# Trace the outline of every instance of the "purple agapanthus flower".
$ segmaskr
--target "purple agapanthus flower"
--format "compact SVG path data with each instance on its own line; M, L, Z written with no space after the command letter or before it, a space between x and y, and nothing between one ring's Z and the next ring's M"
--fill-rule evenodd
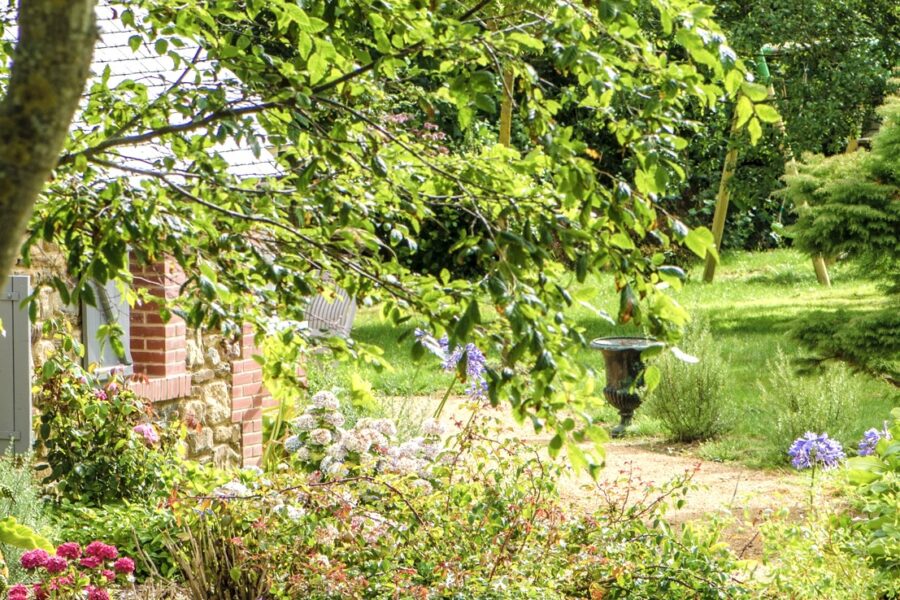
M798 469L804 469L816 467L827 469L837 466L846 456L841 445L838 441L829 438L827 434L818 434L808 431L805 435L794 441L788 451L793 466Z
M858 456L868 456L874 454L876 446L881 439L891 439L891 434L887 431L886 426L880 431L874 428L867 430L863 435L863 437L858 446Z
M475 399L482 399L488 391L488 384L485 377L487 370L487 360L483 352L474 343L468 343L465 347L457 345L451 353L449 346L449 340L446 335L435 341L433 337L420 329L415 329L415 336L423 345L442 360L442 367L445 371L453 372L465 354L467 359L466 368L466 379L468 383L465 390L466 394Z

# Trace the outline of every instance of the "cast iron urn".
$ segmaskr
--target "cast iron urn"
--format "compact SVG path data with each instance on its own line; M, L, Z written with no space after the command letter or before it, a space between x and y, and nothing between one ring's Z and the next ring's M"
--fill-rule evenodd
M601 351L604 357L607 383L603 391L608 402L618 410L621 418L620 423L612 429L612 437L621 437L632 420L634 412L642 403L638 391L643 385L642 374L644 365L641 359L642 352L652 348L664 347L663 343L649 338L627 337L597 338L590 343L591 347Z

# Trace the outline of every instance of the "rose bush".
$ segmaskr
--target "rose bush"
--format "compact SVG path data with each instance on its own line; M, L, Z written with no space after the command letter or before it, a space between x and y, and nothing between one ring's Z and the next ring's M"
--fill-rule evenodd
M157 421L150 405L143 402L114 375L103 382L64 355L57 355L44 362L34 404L40 413L35 442L36 454L47 462L37 464L37 468L49 470L43 481L54 496L87 504L97 504L127 498L147 497L160 490L165 466L174 459L178 427Z

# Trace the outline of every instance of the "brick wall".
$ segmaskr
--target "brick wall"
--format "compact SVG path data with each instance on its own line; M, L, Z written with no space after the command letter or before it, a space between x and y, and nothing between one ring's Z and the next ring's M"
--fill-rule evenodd
M245 327L240 340L240 357L231 363L232 373L232 422L241 424L242 456L245 465L257 465L262 455L262 410L277 404L262 384L262 366L251 357L259 352L255 345L252 331L249 327Z
M159 305L154 302L146 302L131 309L131 336L130 343L136 381L132 388L139 394L153 401L162 401L185 397L191 395L191 377L186 368L186 327L183 320L174 316L167 322L163 321L159 313ZM152 296L167 300L173 299L178 296L185 277L173 260L165 260L157 264L143 267L133 263L131 269L135 285L147 289Z
M135 377L130 386L136 393L154 403L161 416L174 415L192 424L186 442L189 457L202 461L211 461L220 466L257 465L262 454L262 410L275 403L262 384L262 367L251 358L257 351L249 328L235 341L215 332L200 332L188 330L183 320L174 316L167 322L162 322L156 302L146 302L131 309L131 346ZM56 341L41 337L41 321L63 318L72 323L74 335L80 335L80 308L63 305L56 290L46 287L39 296L38 322L33 324L32 355L37 370L47 356L57 349ZM178 296L184 277L173 260L167 260L151 267L132 266L135 287L144 287L156 298L172 299ZM64 271L65 263L60 253L52 247L43 245L32 249L33 265L27 272L35 286L48 281L52 275Z

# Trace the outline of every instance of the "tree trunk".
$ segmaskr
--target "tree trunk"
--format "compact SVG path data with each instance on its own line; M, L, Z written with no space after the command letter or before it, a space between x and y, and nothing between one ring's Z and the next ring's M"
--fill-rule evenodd
M14 266L36 200L55 167L90 71L93 49L97 36L94 8L95 0L20 0L18 11L19 34L6 96L0 105L0 286Z

